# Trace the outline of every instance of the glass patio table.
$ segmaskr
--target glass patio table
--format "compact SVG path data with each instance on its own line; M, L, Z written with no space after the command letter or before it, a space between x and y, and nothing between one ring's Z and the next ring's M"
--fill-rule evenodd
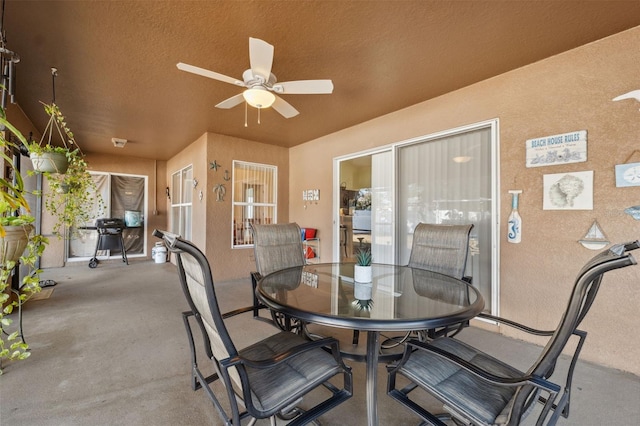
M473 318L484 309L484 301L478 290L464 281L433 272L396 265L372 264L372 283L354 283L354 263L326 263L308 265L277 271L260 279L256 292L258 298L270 309L306 322L327 326L367 332L366 363L366 395L368 425L378 425L376 390L380 343L380 332L423 330L456 324Z

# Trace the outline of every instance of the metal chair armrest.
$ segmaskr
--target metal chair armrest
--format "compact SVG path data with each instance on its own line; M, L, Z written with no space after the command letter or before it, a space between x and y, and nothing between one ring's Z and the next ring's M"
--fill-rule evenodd
M525 332L536 335L541 336L550 336L554 334L556 330L541 330L532 328L516 322L514 321L484 313L480 313L477 317L486 319L504 324L518 329Z
M408 360L409 356L412 351L411 347L431 352L444 359L468 371L481 379L494 384L506 386L518 386L528 384L552 393L557 394L560 390L560 386L554 383L548 381L543 378L529 374L519 377L508 377L498 376L475 365L461 358L442 349L414 339L407 341L407 346L405 350L405 355L396 368L398 368Z
M221 366L228 369L229 367L242 364L248 367L259 369L264 369L271 368L283 362L307 352L311 350L328 346L332 346L332 353L334 348L338 351L338 341L332 337L318 340L306 342L288 350L274 355L268 358L257 360L248 359L239 355L235 357L225 359L221 361Z

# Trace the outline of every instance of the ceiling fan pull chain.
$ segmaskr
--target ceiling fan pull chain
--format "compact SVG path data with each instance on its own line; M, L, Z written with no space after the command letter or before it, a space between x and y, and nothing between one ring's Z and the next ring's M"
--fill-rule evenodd
M244 127L248 127L247 120L247 103L245 100L245 120Z
M258 124L260 124L260 117L261 109L259 106L258 111Z

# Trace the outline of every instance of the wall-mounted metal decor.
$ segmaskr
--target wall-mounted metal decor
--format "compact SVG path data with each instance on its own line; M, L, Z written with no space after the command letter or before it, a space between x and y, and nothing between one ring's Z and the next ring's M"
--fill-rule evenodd
M636 206L633 206L629 207L624 210L625 213L630 215L633 219L638 220L640 220L640 205Z
M225 184L216 184L213 189L213 190L216 194L216 201L222 202L226 193L226 189L224 185Z

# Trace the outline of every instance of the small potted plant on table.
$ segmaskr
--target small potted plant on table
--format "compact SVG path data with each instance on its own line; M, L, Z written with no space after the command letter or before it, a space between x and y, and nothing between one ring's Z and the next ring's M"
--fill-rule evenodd
M361 249L356 255L356 263L354 267L354 281L362 283L372 283L372 271L371 269L372 257L371 253L369 249Z

